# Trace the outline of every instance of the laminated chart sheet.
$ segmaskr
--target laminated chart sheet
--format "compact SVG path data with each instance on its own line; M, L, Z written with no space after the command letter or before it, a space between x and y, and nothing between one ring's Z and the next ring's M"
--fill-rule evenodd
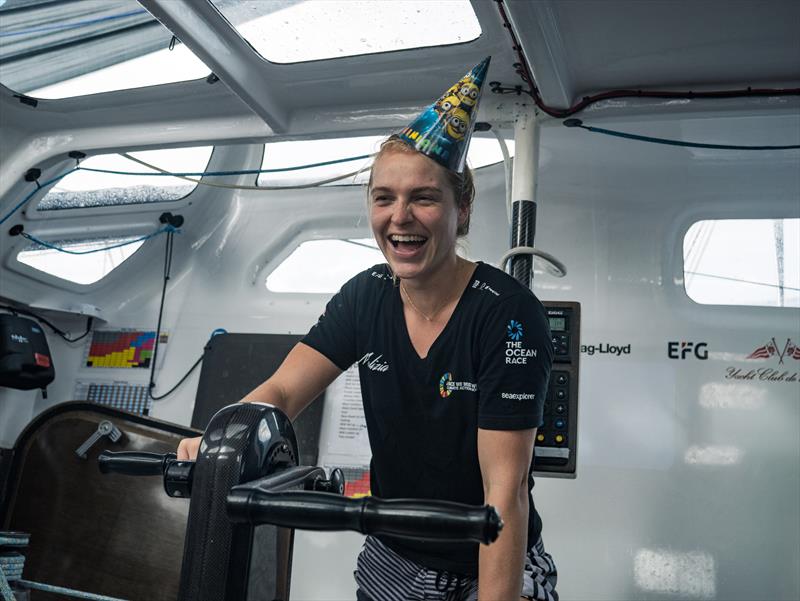
M88 345L85 363L87 368L133 368L148 369L151 363L155 342L156 331L131 329L129 330L95 330ZM166 344L169 335L162 331L159 346Z
M346 480L345 495L349 497L360 497L370 495L369 466L371 456L363 407L357 366L355 365L339 376L327 389L320 438L320 465L329 471L337 467L343 470Z

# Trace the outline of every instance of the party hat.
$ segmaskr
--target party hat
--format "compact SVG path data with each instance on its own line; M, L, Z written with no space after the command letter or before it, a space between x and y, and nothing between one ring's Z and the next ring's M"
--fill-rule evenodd
M437 162L447 169L459 173L463 172L470 140L473 132L482 88L491 57L487 57L453 85L434 103L429 106L407 127L400 132L399 137L414 148Z

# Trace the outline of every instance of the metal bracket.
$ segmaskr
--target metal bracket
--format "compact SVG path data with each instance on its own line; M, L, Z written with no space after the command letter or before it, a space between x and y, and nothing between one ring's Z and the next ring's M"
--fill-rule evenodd
M109 420L102 420L98 426L97 430L75 451L79 458L86 459L89 449L103 437L107 436L111 442L117 442L123 433Z

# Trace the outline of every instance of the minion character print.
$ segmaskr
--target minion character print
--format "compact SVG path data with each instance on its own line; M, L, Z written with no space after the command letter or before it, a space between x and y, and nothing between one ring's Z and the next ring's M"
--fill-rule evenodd
M435 102L427 107L412 123L398 134L405 142L449 170L459 173L463 173L468 148L474 128L482 88L488 69L491 57L487 57L453 85Z

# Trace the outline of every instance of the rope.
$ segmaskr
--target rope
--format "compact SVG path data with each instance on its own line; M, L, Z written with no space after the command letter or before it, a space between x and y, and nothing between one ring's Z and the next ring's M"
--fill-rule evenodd
M119 155L157 172L153 173L133 172L82 167L79 165L42 184L35 182L37 187L28 194L0 220L0 226L23 206L41 189L48 187L71 173L81 170L83 171L116 175L141 176L166 176L178 178L195 184L218 188L245 190L270 191L313 188L356 176L363 172L367 171L372 167L365 167L354 171L311 183L288 186L249 186L215 183L193 178L188 176L204 177L288 172L366 159L375 156L374 154L362 155L291 167L271 169L257 169L226 171L172 172L158 167L125 153Z
M69 170L54 178L42 184L35 182L37 185L36 189L32 190L27 196L0 220L0 225L1 225L10 218L13 214L30 200L40 189L44 189L58 181L67 175L79 169L79 167L74 167Z
M8 549L9 548L21 550L28 546L30 536L23 533L14 533L0 532L0 547L6 547L7 549L0 549L0 591L3 601L15 601L14 593L10 586L12 582L21 587L93 601L127 601L124 599L90 593L68 588L29 581L21 578L24 567L25 557L20 553ZM16 536L7 536L12 533Z
M595 133L600 133L606 135L639 141L667 145L683 147L712 149L729 150L755 150L759 151L768 150L779 150L800 149L800 145L757 146L739 145L728 145L688 142L633 134L589 126L583 125L582 121L578 119L567 119L562 123L567 127L577 127Z
M83 251L78 251L70 250L51 244L23 231L20 235L30 241L45 247L51 249L68 254L75 255L85 255L109 250L122 247L139 242L145 241L163 233L180 233L180 231L171 225L167 225L152 233L141 237L124 242L115 244L101 248Z
M305 184L301 184L290 186L251 186L208 182L201 179L193 179L187 175L215 176L220 175L242 175L262 173L274 173L286 171L292 171L368 158L375 155L365 155L320 163L281 169L257 170L246 170L222 172L200 172L196 174L183 174L170 172L134 157L126 153L122 153L121 156L160 173L154 174L149 174L137 172L108 172L127 175L164 175L173 177L197 184L212 187L228 189L246 190L269 191L299 189L306 189L321 186L358 175L372 167L366 167L355 171L330 178Z

